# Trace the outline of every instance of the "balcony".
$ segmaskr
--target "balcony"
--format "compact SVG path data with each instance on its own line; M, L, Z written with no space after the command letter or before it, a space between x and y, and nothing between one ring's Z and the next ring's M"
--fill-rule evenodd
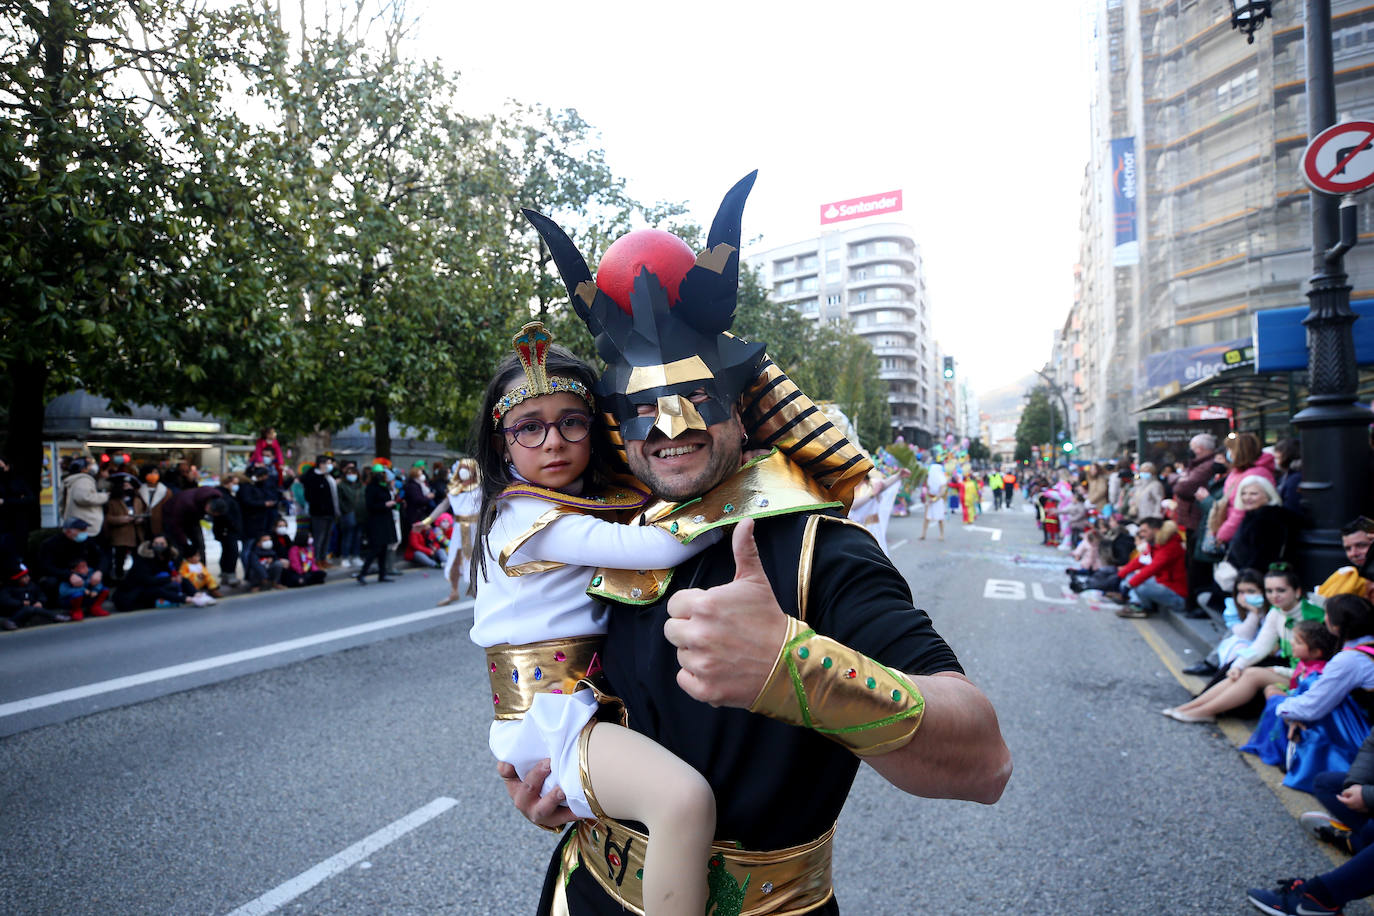
M847 311L851 314L882 309L888 309L901 312L909 316L913 323L917 317L918 309L914 301L899 299L889 299L877 300L873 299L863 302L855 302L852 296L847 304Z
M866 253L856 254L853 245L848 250L847 264L850 268L877 263L888 262L896 264L914 273L918 266L914 250L909 250L902 248L897 251L888 251L880 252L869 249L865 246Z
M919 353L914 347L896 346L885 346L875 345L870 341L871 348L876 356L883 357L896 357L909 359L915 361L919 359Z

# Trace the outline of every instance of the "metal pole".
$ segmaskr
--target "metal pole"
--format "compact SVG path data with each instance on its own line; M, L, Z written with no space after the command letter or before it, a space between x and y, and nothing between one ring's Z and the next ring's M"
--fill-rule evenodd
M1374 415L1356 404L1358 374L1351 327L1356 317L1350 309L1350 290L1340 248L1339 199L1314 192L1309 194L1312 222L1313 275L1310 280L1309 313L1303 322L1307 329L1309 356L1309 395L1305 408L1292 418L1302 437L1303 479L1299 490L1309 509L1309 527L1302 534L1299 553L1305 581L1312 585L1346 562L1340 543L1339 527L1365 510L1368 498L1369 425ZM1330 0L1306 0L1305 36L1307 64L1306 93L1309 138L1337 122L1332 50Z

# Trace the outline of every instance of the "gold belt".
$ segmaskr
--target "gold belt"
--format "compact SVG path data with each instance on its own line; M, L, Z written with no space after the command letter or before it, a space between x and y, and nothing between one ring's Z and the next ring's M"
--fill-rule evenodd
M831 860L834 826L821 837L806 844L775 851L748 851L725 844L713 844L707 866L708 894L707 911L755 916L789 916L811 912L832 898ZM623 907L639 915L644 915L642 885L645 850L649 837L610 818L604 817L596 821L581 821L576 824L575 841L564 842L560 888L580 862L604 890Z
M602 635L547 640L521 645L500 644L486 649L486 657L496 720L521 719L532 705L535 696L541 693L568 694L578 689L578 682L588 675L603 641Z
M479 517L471 514L470 516L456 516L455 521L456 526L459 530L461 547L465 556L471 556L473 551L473 533Z

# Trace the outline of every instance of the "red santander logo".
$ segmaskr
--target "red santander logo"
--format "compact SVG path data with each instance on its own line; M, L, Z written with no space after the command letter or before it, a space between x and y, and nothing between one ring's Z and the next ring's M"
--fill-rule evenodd
M903 207L903 194L902 189L820 205L821 225L842 221L902 211Z

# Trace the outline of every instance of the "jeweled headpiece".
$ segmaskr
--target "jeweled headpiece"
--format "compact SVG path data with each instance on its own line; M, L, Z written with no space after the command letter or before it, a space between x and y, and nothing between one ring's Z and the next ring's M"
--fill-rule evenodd
M525 383L509 390L498 400L493 410L493 423L499 428L502 416L509 410L525 400L549 394L568 393L582 398L590 409L594 409L595 402L586 385L574 379L560 376L548 377L546 369L546 361L552 338L542 323L537 321L526 324L512 340L514 349L525 373Z

